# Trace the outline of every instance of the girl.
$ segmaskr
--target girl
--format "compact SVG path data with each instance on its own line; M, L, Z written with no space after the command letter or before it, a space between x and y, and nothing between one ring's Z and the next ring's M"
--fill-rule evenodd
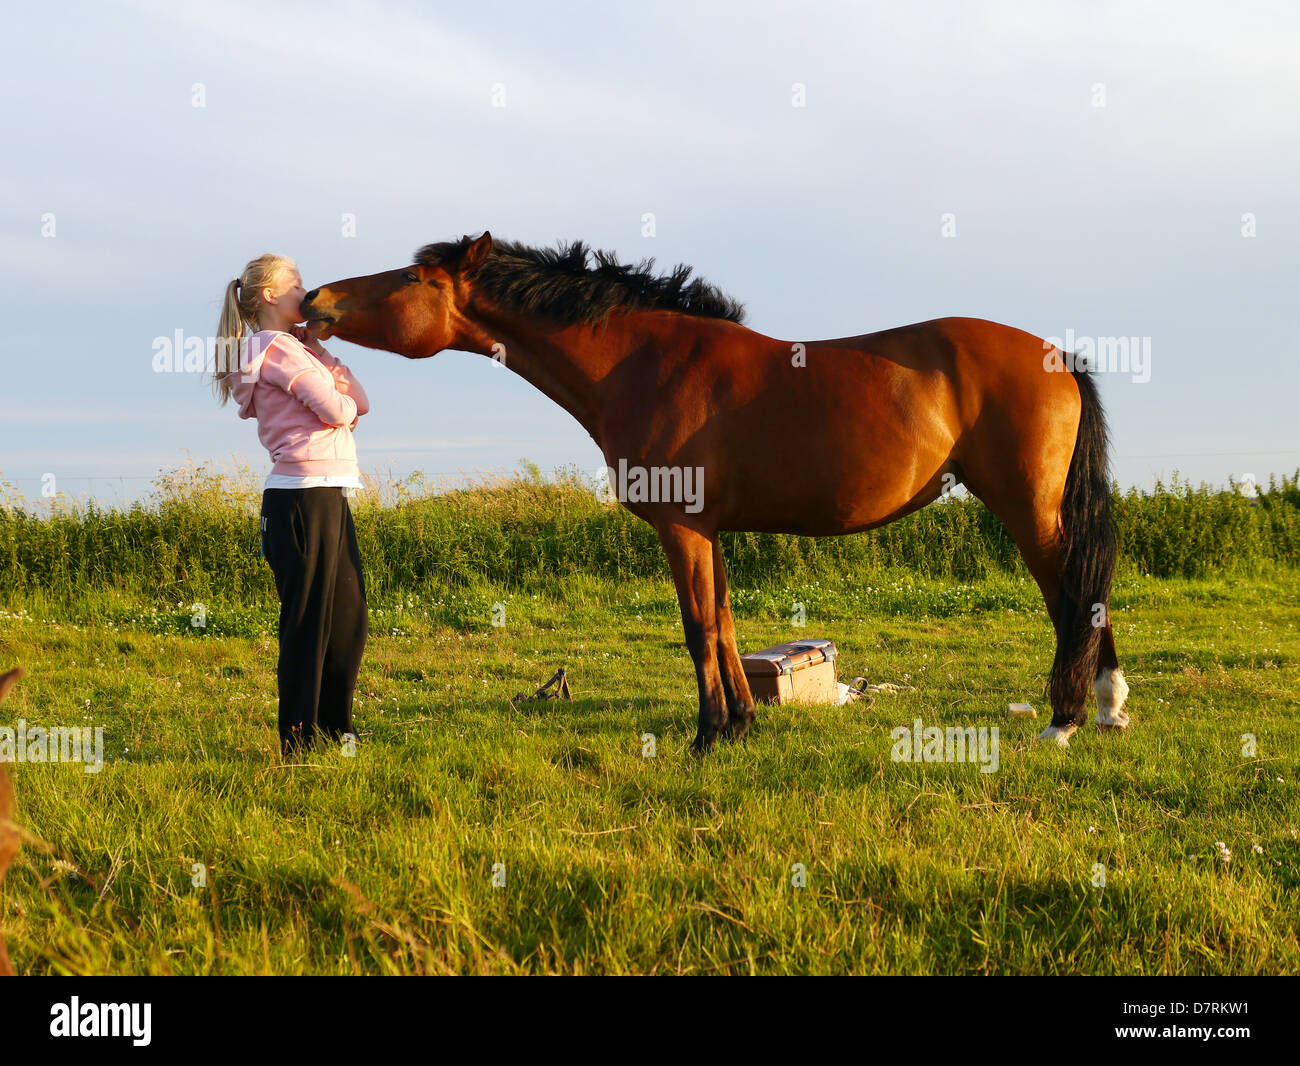
M369 408L367 396L351 371L329 354L301 319L300 304L306 292L293 260L268 254L248 262L241 276L227 284L218 330L214 386L221 404L234 396L242 418L257 418L260 442L268 449L274 466L265 484L261 510L262 553L272 569L280 601L278 680L280 753L288 757L320 735L334 739L352 733L352 701L368 628L368 612L353 519L347 499L361 484L352 431Z

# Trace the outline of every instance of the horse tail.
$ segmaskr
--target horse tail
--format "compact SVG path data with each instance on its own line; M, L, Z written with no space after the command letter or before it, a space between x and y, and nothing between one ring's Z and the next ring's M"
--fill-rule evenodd
M1102 629L1106 624L1110 591L1117 557L1117 537L1112 511L1108 430L1097 387L1089 370L1081 366L1071 371L1080 393L1081 407L1074 450L1069 467L1059 514L1065 555L1060 575L1054 624L1057 635L1057 647L1049 682L1049 693L1054 712L1052 725L1083 725L1087 716L1087 697L1096 676Z

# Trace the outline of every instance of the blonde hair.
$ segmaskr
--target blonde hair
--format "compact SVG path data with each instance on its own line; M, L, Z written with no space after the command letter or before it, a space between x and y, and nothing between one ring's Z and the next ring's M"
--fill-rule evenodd
M276 288L279 278L286 272L297 273L296 262L287 257L266 253L248 262L239 277L229 282L225 290L217 331L211 382L219 403L223 405L230 399L230 375L240 369L240 358L246 333L256 332L261 305L261 294L264 288Z

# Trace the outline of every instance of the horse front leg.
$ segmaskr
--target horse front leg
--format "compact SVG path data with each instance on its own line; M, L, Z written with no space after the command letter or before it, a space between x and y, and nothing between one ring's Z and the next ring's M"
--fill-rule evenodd
M728 709L728 738L741 740L756 718L755 703L743 669L736 642L727 578L719 539L715 537L712 547L713 572L717 621L717 652Z
M698 732L692 748L698 754L703 754L728 727L727 703L719 668L717 642L718 633L714 583L714 563L712 538L680 524L668 524L657 529L669 563L680 603L686 644L695 666L699 696Z

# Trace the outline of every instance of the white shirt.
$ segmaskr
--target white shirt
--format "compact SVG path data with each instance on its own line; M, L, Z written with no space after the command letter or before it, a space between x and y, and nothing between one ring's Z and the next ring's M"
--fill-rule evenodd
M263 488L268 489L288 489L322 487L343 487L343 496L350 497L355 496L356 490L363 487L359 477L355 475L310 475L302 476L271 473L268 476Z

